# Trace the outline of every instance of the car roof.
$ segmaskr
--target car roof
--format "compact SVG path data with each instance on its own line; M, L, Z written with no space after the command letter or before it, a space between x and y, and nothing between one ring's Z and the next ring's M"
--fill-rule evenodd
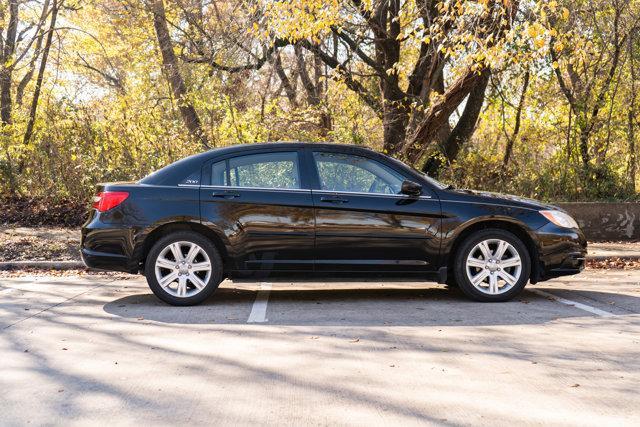
M357 152L380 156L382 154L363 146L352 144L326 143L312 142L266 142L264 143L256 143L232 145L224 147L216 148L181 159L158 170L140 180L138 183L156 185L169 185L181 180L193 171L194 165L202 162L203 160L225 155L272 148L295 149L307 147L311 147L323 149L340 150L347 152Z
M256 150L266 148L285 148L297 149L312 146L315 148L324 148L331 149L342 148L368 151L374 153L375 151L361 145L321 142L300 142L292 141L290 142L270 142L258 143L240 144L228 146L227 147L215 148L204 153L214 154L250 150Z

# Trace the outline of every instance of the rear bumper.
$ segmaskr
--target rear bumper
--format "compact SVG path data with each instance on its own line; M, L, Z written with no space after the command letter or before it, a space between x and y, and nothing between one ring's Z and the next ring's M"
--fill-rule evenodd
M557 277L576 274L584 270L587 251L587 242L583 233L579 230L562 228L551 224L547 224L539 229L536 233L539 246L538 251L538 270L537 281L543 281Z
M81 230L81 246L80 251L83 262L88 267L97 269L133 273L137 273L140 268L140 246L136 241L137 228L128 225L103 222L97 212L93 211Z
M136 262L132 262L127 256L115 254L93 251L82 247L81 252L82 260L87 267L96 269L114 271L119 271L131 273L137 273L139 268Z

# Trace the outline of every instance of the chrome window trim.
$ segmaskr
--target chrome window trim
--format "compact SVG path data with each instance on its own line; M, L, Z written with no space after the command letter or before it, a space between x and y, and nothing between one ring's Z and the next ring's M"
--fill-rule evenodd
M195 187L209 189L234 190L242 190L269 191L292 192L297 192L310 193L312 189L293 189L279 188L257 187L228 186L210 185L181 184L178 184L179 187Z
M358 192L340 191L318 190L311 190L312 192L317 194L332 195L357 195L374 196L378 196L394 198L411 198L411 196L403 194L392 194L378 193ZM432 196L428 195L422 195L417 198L422 199L432 199Z
M376 193L360 192L338 191L303 189L287 189L277 188L255 187L222 186L210 185L182 184L178 184L179 187L204 188L208 189L237 190L271 191L288 192L300 192L307 193L312 192L316 194L333 195L356 195L373 196L395 198L412 198L408 195L402 194L392 194ZM422 195L417 198L427 200L433 199L433 197L429 195Z

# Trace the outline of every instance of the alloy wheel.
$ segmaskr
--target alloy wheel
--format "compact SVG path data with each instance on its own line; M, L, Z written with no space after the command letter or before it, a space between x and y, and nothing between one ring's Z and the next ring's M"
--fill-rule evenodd
M520 255L513 245L504 240L498 239L488 239L480 242L473 247L466 260L466 274L471 284L479 291L491 295L498 295L507 292L517 284L520 278L522 271L522 261Z
M210 259L205 250L195 243L186 241L179 241L167 245L159 254L155 262L155 273L157 281L161 288L166 292L176 297L183 298L194 296L204 289L208 283L211 276L212 268Z

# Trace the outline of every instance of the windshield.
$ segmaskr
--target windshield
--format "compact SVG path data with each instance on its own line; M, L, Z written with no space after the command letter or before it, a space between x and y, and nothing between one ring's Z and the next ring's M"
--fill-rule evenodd
M439 189L443 189L454 188L450 185L448 185L444 184L429 176L423 172L411 166L409 166L412 170L420 175L430 183L430 184Z
M387 157L393 162L400 166L407 168L413 171L429 182L432 185L438 189L451 189L454 187L451 185L446 185L427 175L423 172L399 160L392 157Z

